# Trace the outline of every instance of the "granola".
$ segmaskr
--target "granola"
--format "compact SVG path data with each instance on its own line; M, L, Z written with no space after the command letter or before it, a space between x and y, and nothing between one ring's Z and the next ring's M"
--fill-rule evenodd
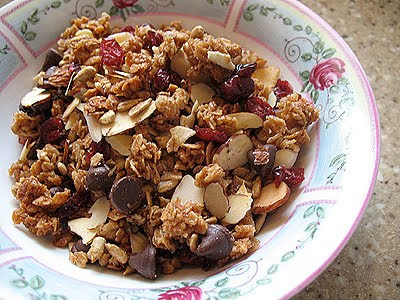
M51 236L54 247L69 247L71 262L81 268L94 264L121 272L125 275L137 273L152 279L157 277L156 269L165 274L173 273L188 264L220 267L257 249L259 244L256 235L263 225L258 220L265 220L265 213L285 204L293 187L304 181L304 168L292 167L302 146L311 140L307 128L318 119L318 111L309 101L294 91L289 82L279 79L279 69L254 53L227 39L213 36L199 25L190 30L184 29L181 22L176 21L156 29L148 24L121 28L112 26L108 15L103 13L97 21L85 17L74 19L58 41L59 53L51 49L51 55L35 79L37 86L21 100L20 110L15 113L11 129L23 146L20 157L8 170L15 182L12 191L19 205L12 215L14 224L22 224L36 236ZM270 96L277 101L269 104Z

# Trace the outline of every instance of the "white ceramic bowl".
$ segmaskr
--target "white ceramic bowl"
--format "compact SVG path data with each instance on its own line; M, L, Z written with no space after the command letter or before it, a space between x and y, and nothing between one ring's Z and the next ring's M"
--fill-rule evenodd
M354 231L366 206L374 185L379 158L379 126L375 100L366 76L354 54L336 32L318 16L300 3L292 0L251 1L227 0L112 0L17 0L0 9L0 105L2 154L0 158L0 181L2 200L0 215L0 286L2 299L153 299L231 299L240 297L273 299L290 297L310 283L339 253ZM123 277L114 272L93 268L79 269L68 261L68 251L52 247L50 242L37 238L11 223L11 213L17 205L10 192L12 181L7 174L7 168L18 158L21 148L10 130L12 115L17 109L21 98L32 86L32 79L41 66L46 50L54 45L59 35L73 17L82 16L95 17L104 11L111 13L115 24L137 24L148 22L157 25L179 19L188 27L200 24L214 35L227 37L257 52L282 69L282 78L290 80L293 85L319 107L321 118L311 131L312 142L302 150L299 165L306 166L306 180L293 194L288 202L269 218L260 235L261 247L255 253L222 269L208 272L186 269L170 276L163 276L153 283L136 276ZM127 6L121 10L114 3Z

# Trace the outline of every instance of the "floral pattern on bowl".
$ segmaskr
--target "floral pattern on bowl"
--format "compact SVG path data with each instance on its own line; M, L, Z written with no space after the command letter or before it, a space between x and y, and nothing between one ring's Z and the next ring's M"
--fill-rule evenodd
M120 278L113 273L100 274L95 270L78 270L71 265L57 265L58 259L66 254L62 251L54 253L29 235L11 225L10 214L14 206L8 188L12 186L6 174L1 174L2 191L7 202L0 218L0 285L4 294L27 299L59 300L80 298L95 299L235 299L241 297L262 298L266 291L271 299L289 297L303 288L323 270L340 251L355 229L367 204L375 180L379 158L379 125L374 98L366 77L353 53L334 31L316 15L297 2L286 0L263 1L208 0L191 1L183 0L29 0L17 1L0 10L0 105L4 122L0 130L6 144L17 150L18 145L9 131L12 113L18 105L14 100L20 98L31 85L30 81L39 67L46 50L51 46L70 18L84 16L96 18L103 10L111 14L114 22L122 24L152 22L161 23L167 20L180 19L193 25L201 23L206 29L247 44L276 63L296 86L316 104L321 113L321 121L312 129L313 141L300 159L306 166L307 181L296 191L289 202L270 217L262 232L260 249L243 260L224 269L208 272L186 270L181 274L152 283L133 277ZM0 169L5 170L18 151L5 151L0 163Z

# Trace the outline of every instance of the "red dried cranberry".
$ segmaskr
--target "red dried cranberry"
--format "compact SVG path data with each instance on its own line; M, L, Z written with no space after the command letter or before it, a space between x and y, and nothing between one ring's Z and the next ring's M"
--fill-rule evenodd
M135 32L135 28L131 26L127 26L123 27L120 31L121 32L128 32L132 34L136 33Z
M247 77L242 77L235 75L230 78L221 85L220 89L220 93L221 97L230 102L238 102L243 100L250 96L254 91L254 82L251 78Z
M150 30L148 33L150 40L146 44L146 48L150 49L151 51L152 47L156 47L160 46L164 39L162 35L155 31Z
M289 82L285 80L282 80L278 79L274 92L277 98L280 99L289 95L293 93L293 88Z
M65 132L64 131L64 124L61 118L58 118L54 117L45 121L40 127L40 136L44 142L46 144L50 143L50 144L59 142L64 136Z
M100 153L103 154L104 160L107 161L111 158L111 148L109 144L104 140L106 139L102 139L99 143L93 142L93 140L90 146L89 151L85 156L85 160L89 165L91 159L96 153Z
M257 63L250 63L248 64L240 64L236 65L233 75L238 75L241 77L251 77L251 75L255 72L257 65Z
M116 40L112 38L105 38L107 39L103 39L101 44L100 51L102 59L102 64L105 65L119 68L123 63L124 59L124 52L122 48Z
M304 168L300 168L294 167L290 169L288 169L284 166L277 166L273 171L275 186L278 187L282 181L291 186L300 184L305 178L304 175Z
M156 91L161 91L166 90L169 86L171 84L179 85L181 80L180 75L175 72L167 68L162 68L156 72L154 79L153 86Z
M71 216L77 212L78 212L80 208L84 206L89 201L90 197L90 192L86 191L79 191L81 192L76 192L69 198L67 202L60 207L56 212L57 216L61 219Z
M258 97L251 97L246 100L244 107L245 111L256 114L257 115L264 120L266 116L271 115L275 115L275 111L273 109L267 102L262 99Z
M223 132L222 131L214 130L210 128L201 128L197 126L195 127L196 135L199 139L200 139L204 141L211 141L219 143L223 143L227 141L228 140L228 136Z

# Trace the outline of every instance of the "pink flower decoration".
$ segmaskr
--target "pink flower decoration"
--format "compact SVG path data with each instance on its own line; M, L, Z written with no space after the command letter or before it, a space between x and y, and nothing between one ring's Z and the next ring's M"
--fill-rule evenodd
M113 4L120 9L121 9L132 6L133 5L137 2L139 1L137 0L112 0Z
M202 291L199 287L191 286L187 286L175 290L171 290L164 293L160 295L159 296L158 300L201 300Z
M340 79L345 71L344 67L345 63L341 59L335 58L330 59L326 60L315 65L311 71L309 81L314 85L315 89L323 90L337 83L338 79Z

